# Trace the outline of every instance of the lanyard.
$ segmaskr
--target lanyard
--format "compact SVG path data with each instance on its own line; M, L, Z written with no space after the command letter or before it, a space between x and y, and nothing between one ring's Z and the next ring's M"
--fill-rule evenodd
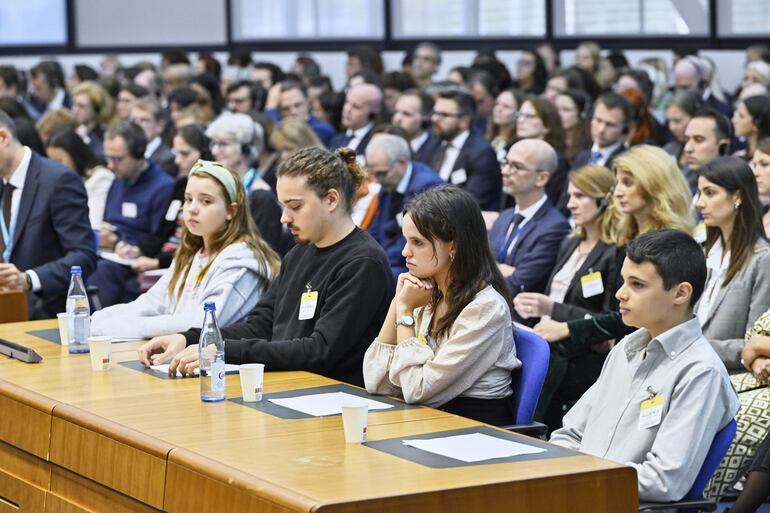
M253 184L256 180L261 178L265 171L259 171L254 168L250 168L243 177L243 183L247 196L250 191Z
M511 252L521 229L522 220L512 234L514 223L510 224L505 237L501 241L498 251L498 263L504 263L505 259Z
M11 216L10 231L7 227L4 217L2 200L0 198L0 227L2 231L2 235L5 246L3 253L3 262L9 262L13 241L13 236L15 232L16 223L18 216L14 216L11 208Z

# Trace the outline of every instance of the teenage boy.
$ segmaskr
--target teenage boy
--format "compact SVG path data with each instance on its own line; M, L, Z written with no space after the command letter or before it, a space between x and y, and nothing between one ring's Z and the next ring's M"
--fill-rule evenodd
M355 153L345 148L334 153L318 148L306 148L295 153L278 171L277 196L283 207L282 222L288 226L297 244L283 259L281 271L254 309L244 320L221 329L225 343L225 362L236 364L255 362L264 363L270 371L306 370L339 380L363 386L363 356L370 343L376 337L388 311L396 286L384 250L370 235L354 225L351 215L355 192L365 177L355 161ZM172 357L169 372L191 373L198 365L198 343L201 329L192 329L184 333L154 338L139 349L140 361L146 365L162 363Z
M564 418L563 427L552 434L550 442L632 466L637 470L640 501L673 501L681 499L691 487L717 431L729 423L738 410L738 400L724 366L707 340L703 337L697 318L693 318L693 307L702 294L706 278L706 266L701 246L690 236L677 230L660 230L641 235L628 244L621 273L624 283L616 294L624 323L640 328L623 339L610 353L599 378Z

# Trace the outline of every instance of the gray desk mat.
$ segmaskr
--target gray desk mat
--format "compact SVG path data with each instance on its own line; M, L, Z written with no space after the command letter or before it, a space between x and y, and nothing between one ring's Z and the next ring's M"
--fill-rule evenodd
M44 339L51 342L61 345L61 342L58 328L51 329L47 329L27 331L26 333L33 336Z
M350 385L340 383L331 385L264 394L262 400L257 402L244 402L241 397L229 399L229 401L284 419L297 419L316 418L311 415L272 403L269 399L288 398L303 395L312 395L337 392L343 392L392 405L394 407L384 410L375 410L371 412L382 411L389 411L411 409L420 407L415 405L410 405L386 396L371 396L366 391ZM337 413L329 416L341 415Z
M525 437L515 433L497 430L487 426L477 426L468 428L401 437L383 440L366 442L363 445L430 468L452 468L545 459L574 456L579 454L570 450L548 444L542 441ZM469 434L480 433L502 439L540 448L546 449L546 452L493 459L476 462L466 462L425 451L403 444L404 439L417 439L421 440Z
M35 330L27 331L26 333L33 336L61 345L61 342L59 334L58 328L54 328L52 329ZM112 343L116 343L129 342L125 340L119 340Z
M133 370L138 371L156 378L165 380L188 379L194 379L198 377L197 375L189 376L184 376L178 377L167 374L155 372L149 368L145 367L140 361L128 361L126 362L121 362L118 364ZM238 370L225 372L229 375L238 374Z

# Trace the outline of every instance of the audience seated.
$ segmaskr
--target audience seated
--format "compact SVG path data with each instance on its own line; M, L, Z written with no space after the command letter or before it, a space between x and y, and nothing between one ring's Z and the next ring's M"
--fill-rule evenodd
M332 149L346 147L354 150L357 155L364 155L369 141L373 133L374 126L381 112L383 101L383 94L380 88L372 84L365 83L349 88L343 108L341 122L346 131L335 135L331 140L328 146Z
M475 110L475 100L467 93L455 90L448 90L439 93L435 101L431 120L434 134L441 142L431 160L431 168L435 170L444 181L459 186L472 194L483 210L499 210L501 195L500 167L493 149L481 134L470 129Z
M25 291L28 297L30 317L36 319L50 318L65 310L65 299L69 284L71 266L80 266L85 277L90 275L95 267L96 260L93 233L88 219L87 196L82 180L65 166L41 156L20 143L17 137L15 123L4 111L0 110L0 175L2 182L0 210L3 233L0 239L0 288L11 291Z
M509 151L503 170L503 191L514 197L517 206L502 211L489 232L489 244L509 288L509 293L513 296L521 292L544 292L548 277L556 262L557 253L562 240L569 230L569 225L564 217L554 206L545 194L545 187L558 162L556 151L547 143L537 139L524 139L514 144Z
M691 213L690 196L687 186L672 157L660 148L647 145L639 145L618 156L614 162L615 178L614 203L622 213L615 239L617 245L623 247L640 234L655 230L670 228L693 234L694 224ZM619 339L630 331L623 323L619 312L614 310L594 316L590 319L573 320L563 323L552 320L541 321L534 330L549 341L556 341L569 337L572 343L582 345L585 349L609 339Z
M147 338L186 330L199 325L203 304L210 301L216 302L218 320L224 325L239 321L254 307L278 270L281 261L277 255L257 233L247 207L245 192L236 174L217 163L200 160L193 167L189 174L184 195L184 226L180 244L171 267L151 289L131 303L112 306L94 313L91 326L92 333L121 337Z
M103 166L76 132L71 128L64 127L53 132L47 141L47 155L50 159L58 161L74 171L83 179L88 197L89 218L92 228L98 230L103 222L107 196L115 176L111 171Z
M505 160L508 151L517 138L516 127L516 122L520 107L525 100L524 94L520 91L514 88L510 88L499 93L495 101L492 111L492 116L486 132L485 137L488 140L495 151L498 162L502 164Z
M564 156L568 162L573 162L579 153L590 148L592 144L588 117L588 113L591 109L591 99L583 90L569 89L563 93L557 94L554 104L560 117L564 133Z
M751 160L758 141L765 138L770 137L770 97L763 95L759 96L752 96L738 102L737 107L733 115L732 120L734 131L736 137L744 138L746 142L746 148L736 154L743 157L747 160Z
M770 197L770 137L759 141L751 162L751 167L756 179L760 199L767 201ZM766 204L762 206L762 220L765 236L770 239L770 205Z
M673 80L675 90L689 90L696 91L704 100L708 106L729 117L733 114L730 106L716 97L709 86L709 66L703 58L693 55L688 55L678 60L673 67Z
M590 131L592 143L590 150L585 150L577 154L571 168L576 169L587 164L600 164L612 170L613 159L626 149L625 139L630 130L630 124L634 117L633 107L625 97L613 92L608 92L600 96L594 104L590 127Z
M72 112L77 131L98 159L104 159L103 141L104 137L104 128L111 122L114 115L114 102L105 89L98 82L87 81L80 84L72 90Z
M676 159L681 168L686 164L684 151L685 137L685 130L690 121L698 110L703 106L703 102L700 96L694 91L679 91L673 94L667 106L665 111L667 123L667 127L672 136L672 140L664 145L663 149L676 158ZM698 184L690 184L692 189Z
M153 163L145 159L146 137L140 127L130 121L121 121L107 131L105 138L105 151L108 166L116 176L108 192L104 218L100 231L99 243L102 248L114 250L119 242L134 246L158 231L169 207L175 181ZM107 306L136 298L136 291L127 290L124 285L131 272L128 266L109 260L100 260L96 271L88 281L99 288L99 297L102 305Z
M716 433L731 421L738 409L738 402L725 368L701 332L698 320L693 317L693 307L703 291L707 272L701 247L689 235L677 230L662 230L640 235L628 245L621 273L624 283L616 294L624 322L639 329L619 342L610 353L599 378L564 418L564 427L554 432L550 442L629 465L636 469L640 501L672 501L681 499L692 485Z
M312 129L325 146L328 146L335 134L334 128L332 126L311 114L311 106L305 86L298 82L286 80L281 83L278 111L281 117L275 120L278 121L282 118L293 117L306 122Z
M510 424L514 421L511 398L511 371L520 366L513 339L510 299L505 282L485 242L486 232L480 209L470 194L454 186L441 186L411 197L404 209L403 237L407 240L403 250L409 271L399 276L396 292L379 334L364 356L364 378L368 392L403 396L407 403L423 403L457 414L496 425Z
M695 310L703 332L728 370L739 369L744 335L760 315L770 308L770 249L761 224L761 213L756 181L749 167L742 159L735 157L721 157L703 166L698 179L699 196L696 205L703 218L707 234L705 250L709 275L703 295Z
M614 181L610 171L600 165L590 165L571 172L568 185L569 201L567 205L577 229L562 241L544 293L522 292L515 297L514 306L519 316L524 319L548 318L561 322L589 317L609 309L618 286L618 274L624 253L614 244L620 212L610 203ZM562 414L560 406L565 402L576 400L596 379L606 352L605 348L585 348L566 340L552 343L548 374L536 409L536 419L557 428L560 424ZM569 368L573 370L571 378L564 383ZM549 410L553 396L556 395L553 411Z
M179 171L174 161L175 156L171 148L162 141L161 137L165 129L165 122L161 106L155 99L147 97L136 100L129 112L129 119L142 128L148 141L144 155L145 159L153 161L164 171L172 177L176 177Z
M444 182L427 165L411 160L411 150L406 140L399 136L385 133L377 133L371 140L366 153L368 172L381 186L377 199L377 211L367 230L384 249L395 277L407 272L405 257L402 253L406 242L402 234L403 210L410 197Z
M292 155L281 167L278 174L278 196L284 208L282 220L290 229L298 243L284 258L280 274L254 309L242 322L221 328L222 336L227 339L225 357L227 363L261 362L273 370L306 370L358 385L363 385L362 362L367 343L374 338L386 315L395 285L384 251L369 235L355 226L350 215L353 195L366 176L356 162L355 152L343 148L334 153L316 148L305 148ZM152 339L139 350L140 360L146 365L162 363L171 359L170 371L189 374L197 367L199 328L184 333Z
M430 96L423 92L414 89L405 91L398 97L392 117L392 123L405 131L415 160L429 166L432 165L432 160L440 144L430 128L434 101Z
M701 168L719 156L729 154L731 139L732 129L728 118L713 108L705 107L696 112L687 124L684 133L684 148L685 166L681 169L693 194L697 193L697 185L699 173Z

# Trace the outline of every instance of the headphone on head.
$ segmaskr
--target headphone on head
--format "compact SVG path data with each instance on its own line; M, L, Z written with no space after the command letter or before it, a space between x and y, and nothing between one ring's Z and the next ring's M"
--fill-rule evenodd
M248 144L241 144L240 146L242 155L246 157L250 157L251 155L251 146Z
M708 78L709 71L707 67L708 66L702 59L697 56L692 55L688 55L682 59L682 60L691 64L696 71L698 78L698 90L703 91L709 85Z

